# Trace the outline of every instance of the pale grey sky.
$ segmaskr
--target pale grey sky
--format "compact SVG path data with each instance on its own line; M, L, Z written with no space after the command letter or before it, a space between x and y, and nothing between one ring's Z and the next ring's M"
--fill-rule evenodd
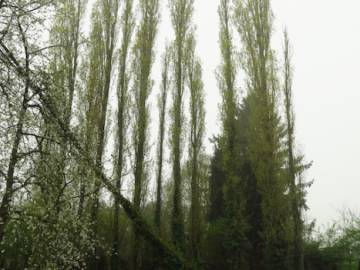
M306 156L308 161L314 160L314 166L306 173L307 180L316 179L309 192L308 201L309 208L308 219L317 218L318 225L327 223L338 217L340 210L348 206L358 211L360 202L359 192L360 188L360 125L359 121L360 111L360 66L360 20L359 16L360 0L271 0L275 18L274 48L280 52L282 48L282 29L287 26L293 47L294 81L294 99L296 115L296 137L299 148ZM219 95L214 73L220 61L218 45L218 19L217 12L218 0L195 0L194 22L197 26L198 54L203 62L207 115L207 133L208 137L218 133L218 111ZM167 9L167 1L163 0L162 22L158 39L159 49L157 53L159 57L165 38L171 39L172 32ZM157 63L154 70L160 70Z
M309 215L324 223L338 216L338 211L346 206L358 211L360 204L360 198L359 194L360 182L359 160L360 154L360 124L359 120L360 112L360 87L359 74L360 52L360 38L359 34L360 24L359 16L360 0L273 0L273 9L277 19L278 28L287 25L294 49L295 80L294 84L297 127L297 139L308 158L314 161L313 167L308 173L308 179L314 178L315 182L309 191L308 202L311 209Z

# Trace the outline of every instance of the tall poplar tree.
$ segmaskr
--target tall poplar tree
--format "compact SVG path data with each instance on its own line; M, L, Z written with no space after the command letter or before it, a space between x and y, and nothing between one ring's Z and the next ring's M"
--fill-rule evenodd
M117 143L118 151L116 167L116 187L120 192L122 183L122 177L125 165L125 155L127 143L126 137L128 129L129 115L129 92L128 94L130 76L128 64L129 56L129 50L131 42L131 39L134 27L133 4L133 0L126 0L121 19L121 23L120 25L122 32L119 62L119 68L117 92L118 96L117 130ZM119 246L120 238L119 240L120 204L118 199L114 197L114 215L113 232L112 255L112 269L119 269L120 265L119 252L120 254Z
M97 140L99 132L98 124L101 107L96 105L101 104L101 98L103 87L104 59L103 27L100 18L100 12L96 9L94 9L91 17L92 23L88 47L88 61L84 65L86 74L84 79L86 84L83 100L81 106L85 116L84 139L84 149L88 156L95 161ZM83 176L80 183L79 206L78 212L80 217L83 215L85 200L85 193L91 193L92 188L89 186L94 183L86 179L90 177L93 181L94 175L88 172L87 164L83 164Z
M251 259L251 269L286 269L288 261L288 240L286 235L288 218L287 200L285 194L287 186L283 175L284 159L283 142L284 129L277 111L279 87L276 75L275 57L270 45L272 29L272 14L269 0L240 0L236 1L235 21L243 43L242 64L247 76L246 84L248 93L249 111L249 129L247 134L249 143L247 151L254 177L252 184L259 195L258 203L260 207L259 220L252 220L251 227L260 224L257 232L261 238L251 250L256 256Z
M171 56L171 46L166 46L162 61L161 91L158 97L159 117L159 128L157 156L156 195L156 201L154 221L156 226L160 233L162 226L162 200L163 194L162 190L163 182L163 173L164 151L165 134L166 122L166 113L168 98L168 94L170 86L171 81L169 71Z
M236 112L238 104L238 97L235 86L236 71L236 65L234 59L234 53L231 18L231 5L230 0L221 0L220 5L218 10L220 21L219 39L222 61L217 74L218 82L222 98L221 109L221 116L223 131L222 140L221 144L224 149L224 162L224 166L231 169L228 173L227 180L230 190L232 185L232 182L239 181L231 178L236 178L235 173L236 169L235 165L237 161L232 158L236 155L235 143L236 145ZM232 159L233 164L230 163Z
M229 0L221 0L218 8L218 12L220 24L219 35L219 41L221 56L221 63L217 71L217 80L221 96L220 111L222 129L220 134L215 140L215 151L211 166L210 191L211 200L210 205L210 224L211 228L208 240L212 243L211 253L212 255L210 259L212 267L226 267L230 269L236 269L244 267L246 246L246 241L245 232L247 228L247 218L245 214L245 207L246 203L245 192L245 184L241 174L241 168L242 158L240 146L240 137L244 132L238 123L239 113L238 89L236 87L236 76L238 71L237 64L235 60L235 49L233 39L233 3ZM222 254L218 258L217 254ZM225 256L225 261L221 258Z
M244 188L244 182L240 174L240 152L239 137L242 130L240 130L237 122L238 98L237 90L235 85L237 68L234 58L234 50L232 28L232 21L231 21L233 6L229 0L221 0L218 12L220 19L220 47L222 59L218 74L218 82L222 98L221 109L221 116L223 132L219 142L220 151L222 151L222 170L225 175L223 190L225 212L225 246L228 255L227 259L228 265L232 270L241 267L243 263L245 252L245 231L247 223L244 212L245 207Z
M304 270L303 240L303 223L301 213L302 208L300 203L301 199L296 180L297 174L298 172L294 150L294 124L295 122L293 108L292 80L293 78L291 60L291 52L289 38L286 30L284 33L284 82L283 89L286 120L287 141L288 161L288 172L291 200L291 210L293 218L293 231L294 235L293 260L294 264L293 266L295 270Z
M99 113L98 126L98 135L96 145L96 163L99 168L101 168L105 144L105 135L106 137L105 127L111 79L111 75L113 70L113 56L115 44L116 32L116 27L119 5L119 0L107 0L95 2L94 12L100 12L98 19L102 29L101 42L103 42L103 51L98 53L103 53L103 57L101 65L103 70L101 74L102 89L96 89L101 92L100 102L101 108ZM93 222L96 222L99 205L99 199L100 183L96 178L94 188L94 199L91 212ZM95 9L99 9L99 11L95 11ZM95 43L94 46L98 46Z
M133 66L134 80L134 102L135 106L134 111L135 115L134 132L134 157L135 161L134 176L134 189L133 200L135 209L140 212L141 201L145 191L146 161L148 142L149 113L148 98L152 88L153 82L151 79L151 71L154 58L154 47L157 31L159 19L159 0L140 0L139 5L141 16L141 20L137 30L135 47L134 48L134 62ZM140 237L138 232L135 228L134 233L134 245L133 249L134 261L134 269L140 269L141 263L140 248L141 250Z
M190 238L191 256L196 268L198 267L200 258L201 230L201 212L200 179L201 175L200 171L201 155L205 130L205 117L204 98L202 76L202 70L200 61L195 54L195 47L196 45L194 35L194 33L187 38L186 45L187 56L186 65L188 87L190 91L190 132L189 145L191 189L190 223Z
M59 1L56 6L56 13L53 26L50 32L50 39L53 44L58 44L50 52L51 57L50 68L53 75L54 83L56 87L54 87L53 95L61 105L61 112L63 120L67 128L71 129L70 124L73 117L74 98L79 92L77 90L79 75L79 62L80 40L81 36L80 29L80 23L84 13L86 2L83 0L73 0L69 1ZM54 164L59 164L56 168L60 171L55 174L62 177L52 177L56 180L57 186L54 191L57 193L64 193L61 188L70 178L69 172L79 164L69 164L68 159L69 159L70 145L65 137L63 137L59 146L55 144L47 144L48 151L53 153L50 158ZM51 125L45 124L43 127L48 136L57 136ZM59 195L54 194L55 198Z
M64 75L63 81L65 89L67 89L66 93L64 119L67 126L69 126L71 120L73 104L76 86L76 81L78 74L80 42L81 35L80 30L80 22L83 16L86 2L83 0L72 0L70 1L60 1L56 19L54 25L53 34L52 38L54 42L60 44L61 48L56 48L59 57L56 61L61 71L64 72L63 77Z
M193 10L193 0L170 0L170 5L171 19L175 34L175 39L173 43L174 54L173 55L174 77L173 102L171 110L171 143L172 165L172 169L174 185L173 201L171 219L171 225L172 239L176 246L181 249L184 248L184 221L182 205L182 186L181 163L183 151L182 139L184 131L184 124L183 99L185 87L184 85L185 73L185 41L191 28L191 21Z
M88 87L88 91L90 98L93 92L95 99L93 97L91 102L96 101L94 104L100 105L100 109L94 115L95 119L87 120L94 121L97 132L95 142L95 163L98 168L102 168L102 163L106 137L105 125L108 107L108 103L111 81L111 75L113 71L113 57L115 45L116 33L116 28L119 6L119 0L96 1L93 8L93 27L92 31L96 42L90 44L90 51L92 51L94 59L90 58L91 63L89 74L94 73L89 76ZM97 176L93 178L95 179L92 194L92 200L90 210L91 221L93 224L93 238L97 239L98 229L98 218L100 195L101 183ZM91 264L91 269L98 269L98 248L97 246ZM95 108L89 105L89 109L93 114Z

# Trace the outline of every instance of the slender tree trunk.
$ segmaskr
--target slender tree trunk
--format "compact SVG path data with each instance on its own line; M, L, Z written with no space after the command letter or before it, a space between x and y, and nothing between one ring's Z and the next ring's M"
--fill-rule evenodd
M86 180L89 176L88 171L85 165L86 164L81 164L81 172L79 199L78 214L79 218L83 217L84 208L85 204L86 186ZM91 116L88 110L86 117L85 138L84 149L87 154L90 155L90 146L92 142L91 137L91 133L93 129L92 124L91 126L90 120ZM90 100L94 99L90 96Z
M9 214L11 201L13 196L13 192L15 169L16 165L18 161L18 155L19 147L22 136L22 132L26 113L27 109L29 86L30 83L29 72L30 61L27 43L26 39L25 34L19 21L18 20L18 25L22 40L24 50L25 58L25 68L24 72L25 82L23 97L21 106L16 127L15 135L7 171L5 191L1 202L0 209L0 244L2 243L4 236L5 232L5 228L9 220Z
M97 140L96 157L96 165L98 168L102 168L102 161L105 145L105 139L106 133L105 128L107 112L111 78L113 60L113 56L115 41L114 42L115 34L115 29L119 4L118 0L114 0L115 5L113 7L113 1L111 0L103 4L104 13L103 16L109 16L108 18L104 18L105 22L105 57L104 87L102 93L101 107L100 116L98 124L98 132L99 132ZM93 230L94 236L97 236L98 226L98 215L99 209L101 182L99 178L95 178L94 192L93 196L94 196L91 212L91 219L93 223ZM93 269L99 269L98 247L95 247L95 255L92 263Z
M122 18L122 23L123 33L120 54L119 82L118 87L118 152L116 174L117 179L115 186L120 193L124 163L125 140L126 136L126 107L128 106L127 99L128 82L127 75L127 63L129 46L131 41L131 37L133 29L133 23L132 10L133 0L127 0ZM114 212L113 235L111 262L111 270L117 270L120 266L120 258L119 254L120 238L119 234L120 226L119 222L120 216L120 206L119 201L115 196L114 201Z
M158 168L156 184L156 198L155 215L154 222L155 220L155 225L157 228L159 232L161 232L162 220L161 221L162 211L162 180L163 160L163 150L164 130L164 126L163 119L161 119L160 122L160 133L159 140L160 148L159 146Z
M174 190L173 199L172 224L172 235L174 243L180 248L182 248L184 244L184 226L182 206L182 192L181 187L182 183L181 170L181 130L177 130L177 128L181 129L182 123L181 111L182 103L182 96L183 86L181 82L182 80L182 66L181 62L177 62L177 94L174 114L174 126L177 127L176 130L173 134L173 153L174 157L173 166ZM181 61L181 54L180 52L177 61Z
M182 197L181 182L182 184L181 170L180 143L180 134L174 134L174 148L173 152L174 158L173 167L174 189L173 201L172 222L172 234L173 240L179 248L183 247L184 237L184 229L182 205L181 200L182 202ZM180 109L177 109L174 124L179 127L181 126L181 122ZM176 106L177 108L181 107L180 102Z
M201 65L195 54L195 47L196 45L194 35L192 32L186 40L186 66L188 86L190 93L190 133L189 144L191 179L191 195L190 218L190 252L195 269L199 267L200 251L200 236L201 224L200 201L200 187L199 180L200 176L199 171L199 158L201 149L203 142L204 124L205 112L204 108L202 74Z
M163 159L163 150L164 130L164 126L163 119L161 119L160 122L160 130L161 130L159 139L160 141L159 154L158 169L156 185L157 185L156 192L156 200L155 219L155 224L159 232L161 232L161 228L162 204L162 179Z
M200 257L200 218L201 220L200 213L200 203L199 199L200 195L199 190L199 184L198 161L198 155L197 150L194 146L193 153L191 179L191 236L191 249L193 261L197 264Z
M78 64L78 56L80 28L81 5L81 0L77 0L77 10L75 20L75 29L71 29L73 32L69 33L72 37L71 45L70 50L73 50L72 54L72 58L70 60L68 64L70 68L69 67L68 74L68 96L67 105L65 113L65 122L69 127L70 125L72 110L73 100L74 98L75 86Z
M183 132L183 108L184 76L184 65L185 61L183 53L184 53L185 40L191 26L191 20L193 8L193 1L189 0L170 0L171 16L175 32L174 51L174 71L175 87L173 96L174 98L172 112L171 148L172 160L172 169L174 185L173 201L171 221L171 227L172 239L174 243L180 250L184 249L185 234L184 231L184 222L182 200L182 177L181 172L182 144L181 139Z
M140 119L138 119L140 124L139 129L138 145L137 146L136 155L135 174L134 172L135 180L134 192L133 203L135 208L139 213L140 211L141 202L143 190L144 162L145 152L145 143L146 121L146 113L145 106L146 108L145 97L140 105ZM140 269L141 265L141 245L142 247L140 236L135 228L134 233L134 246L133 250L134 258L134 269Z
M99 168L103 167L102 166L102 159L104 150L105 138L105 128L107 112L111 78L113 58L114 44L115 29L117 14L117 9L118 5L116 5L115 11L111 11L112 6L108 6L105 8L110 10L105 12L104 16L108 15L110 18L106 18L105 29L105 33L106 39L105 46L106 50L105 59L104 86L102 91L101 104L101 108L100 115L98 123L98 129L99 133L97 142L96 155L96 163ZM94 191L95 195L94 203L92 211L93 220L96 220L97 213L99 201L100 182L95 180L95 187ZM110 5L113 1L109 1L106 5ZM115 16L113 18L112 17L111 12L114 12ZM115 21L110 23L111 18ZM115 0L117 4L117 0Z
M135 140L134 144L135 156L133 206L140 213L142 199L145 197L144 191L145 161L147 154L148 141L146 137L148 132L149 119L148 104L148 98L152 87L151 82L151 72L153 59L155 38L157 33L159 10L159 0L140 0L139 5L141 12L141 22L139 25L137 33L137 40L134 49L135 58L134 61L134 74L135 78L134 83L135 92L134 90L135 110L136 120L134 130L134 136ZM137 230L136 226L133 227L133 269L141 269L143 239Z
M71 8L76 8L76 13L75 17L65 19L68 20L74 19L76 25L72 25L73 21L71 21L71 26L67 30L67 34L70 36L70 42L67 45L65 49L64 47L66 57L65 59L67 67L67 96L64 92L65 99L64 97L65 105L64 122L69 130L71 120L73 103L75 90L75 85L77 73L78 63L79 38L80 34L80 30L81 4L81 0L77 0L77 6L75 7L75 2L73 7ZM58 189L61 190L66 181L66 158L68 143L67 137L63 137L60 151L61 153L61 161L60 172L63 177L61 182L59 181L58 185ZM83 195L81 186L80 195L80 200L82 205ZM69 39L67 35L66 38ZM80 212L83 210L79 210Z
M0 209L0 244L4 238L5 228L9 220L9 216L10 204L12 199L13 193L14 179L15 167L17 163L18 159L18 153L20 141L22 137L22 131L24 122L24 118L27 110L27 104L26 106L27 99L27 95L28 89L26 89L24 95L23 99L23 103L20 111L19 116L18 122L16 126L16 131L11 153L10 159L7 172L6 178L6 182L5 191L1 202Z
M121 189L122 176L123 170L124 148L124 139L125 133L124 135L125 107L125 100L124 91L122 91L119 104L118 113L118 130L119 134L118 141L119 145L118 152L118 162L116 170L116 175L117 179L115 184L118 191L122 190ZM114 213L113 234L112 269L114 270L119 268L119 262L120 264L119 255L119 229L120 209L120 205L118 199L114 198Z
M159 144L158 153L157 167L156 196L156 201L154 222L159 232L161 232L162 224L162 219L161 221L162 213L162 188L163 160L164 150L165 130L166 110L168 90L169 80L169 75L168 73L170 61L170 47L167 46L163 58L162 82L162 86L161 92L159 98L160 117L159 126L159 139L158 146Z

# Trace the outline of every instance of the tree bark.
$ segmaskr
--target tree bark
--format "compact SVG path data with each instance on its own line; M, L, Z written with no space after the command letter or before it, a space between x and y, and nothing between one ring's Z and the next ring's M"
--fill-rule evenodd
M30 69L30 62L28 48L26 38L21 25L18 20L18 25L23 45L25 57L25 67L23 70L24 90L21 108L19 114L15 135L7 171L6 180L6 185L4 194L1 202L0 209L0 244L2 243L4 236L5 232L5 228L8 222L10 217L9 213L10 209L10 204L13 196L13 192L15 169L16 165L18 161L18 153L20 142L21 141L25 115L26 115L28 99L28 95L30 84L30 79L29 75Z

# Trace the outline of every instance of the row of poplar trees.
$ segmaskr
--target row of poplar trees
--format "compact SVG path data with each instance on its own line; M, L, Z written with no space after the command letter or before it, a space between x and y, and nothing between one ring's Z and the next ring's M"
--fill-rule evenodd
M153 67L156 56L156 44L162 4L161 0L56 0L0 0L0 199L0 266L5 269L249 269L304 269L303 242L304 227L302 213L305 208L305 188L308 184L302 182L302 173L310 165L303 163L303 156L297 152L294 134L291 52L288 36L284 35L284 51L280 62L271 44L273 17L269 0L220 0L218 9L221 62L216 74L221 95L220 110L221 132L213 138L214 152L211 157L205 153L205 100L201 61L196 54L196 27L193 23L194 0L169 0L168 5L174 34L173 41L166 45L161 57L161 73L158 90L158 115L152 118L151 95L154 90ZM157 147L152 139L154 124L158 125Z

